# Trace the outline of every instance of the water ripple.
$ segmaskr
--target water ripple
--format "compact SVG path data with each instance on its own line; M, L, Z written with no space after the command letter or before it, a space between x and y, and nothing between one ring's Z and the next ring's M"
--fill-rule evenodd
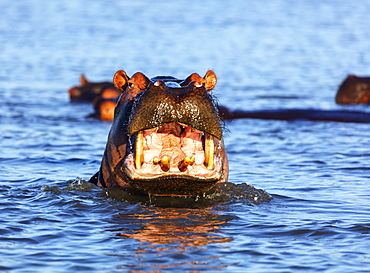
M90 104L69 103L67 89L77 84L81 72L94 81L110 80L117 69L125 69L129 75L139 70L151 77L159 74L184 77L194 72L203 73L213 68L218 76L218 85L214 92L223 106L249 111L285 109L319 109L331 111L370 111L366 105L339 106L334 104L334 96L340 82L350 73L369 75L369 3L365 1L319 1L315 0L231 1L206 0L197 5L181 0L148 2L139 0L129 2L83 1L18 1L2 0L0 4L0 42L2 46L0 78L0 172L0 249L1 253L0 270L19 272L123 272L246 272L367 272L370 264L369 180L370 174L368 141L369 135L368 124L304 121L242 120L228 121L225 141L229 156L230 180L206 195L188 199L139 196L119 189L104 190L86 182L98 169L111 124L84 118L93 111Z

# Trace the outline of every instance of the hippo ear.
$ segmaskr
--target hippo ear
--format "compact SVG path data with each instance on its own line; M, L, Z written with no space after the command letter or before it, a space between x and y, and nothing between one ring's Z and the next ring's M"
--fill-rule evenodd
M210 91L215 88L215 87L217 83L217 78L215 74L212 70L208 70L205 76L204 77L205 82L205 86L208 91Z
M150 82L150 81L143 73L139 72L137 72L126 82L126 86L122 98L123 100L128 101L133 100L140 92L144 91Z
M138 72L134 74L129 81L129 87L133 89L138 89L142 90L146 89L147 85L151 82L150 81L143 73L139 72Z
M80 85L83 86L87 85L89 83L87 79L83 73L80 77Z
M113 82L116 88L121 91L124 91L127 85L129 79L125 71L121 70L120 70L116 72L113 78Z
M196 73L192 73L192 74L185 79L185 80L180 83L181 86L186 86L190 84L192 82L198 82L199 84L203 84L205 82L203 78L202 79L200 75Z

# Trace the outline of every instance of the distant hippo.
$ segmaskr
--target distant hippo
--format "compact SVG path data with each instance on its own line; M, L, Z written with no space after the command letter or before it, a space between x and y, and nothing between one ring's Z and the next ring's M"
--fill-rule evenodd
M121 94L115 87L113 83L109 82L89 82L85 76L81 74L80 81L80 86L74 86L68 90L69 96L71 101L84 102L91 102L98 97L101 97L107 99L111 99L116 98Z
M341 104L370 104L370 77L360 77L353 75L349 75L342 83L339 88L335 98L336 103Z
M95 98L93 102L93 106L94 112L86 117L92 117L97 118L102 121L112 121L114 118L114 110L119 97L111 98L105 98L104 96L100 96L96 98Z
M115 73L113 80L115 87L122 92L115 109L114 120L108 138L106 147L99 172L89 181L103 187L111 187L116 186L128 189L133 189L150 195L173 196L193 196L208 191L217 183L227 181L228 175L228 160L223 141L223 127L214 98L210 91L216 86L217 78L213 71L208 71L204 78L194 73L184 80L178 80L172 77L156 77L151 80L142 73L136 72L130 79L122 69Z

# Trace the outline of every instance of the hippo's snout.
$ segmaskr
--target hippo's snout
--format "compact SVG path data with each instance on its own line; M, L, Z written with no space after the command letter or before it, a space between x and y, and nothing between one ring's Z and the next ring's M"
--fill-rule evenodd
M220 139L222 138L222 126L215 103L212 97L202 85L192 82L187 87L170 87L160 80L149 85L146 91L138 95L134 103L128 129L129 134L135 133L141 130L153 128L157 126L172 122L178 122L187 124L197 129L208 133Z

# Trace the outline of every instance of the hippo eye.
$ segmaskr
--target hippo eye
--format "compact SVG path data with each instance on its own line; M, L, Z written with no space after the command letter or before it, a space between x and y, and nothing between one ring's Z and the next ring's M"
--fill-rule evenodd
M128 82L128 86L129 88L133 88L134 87L134 83L130 82Z

